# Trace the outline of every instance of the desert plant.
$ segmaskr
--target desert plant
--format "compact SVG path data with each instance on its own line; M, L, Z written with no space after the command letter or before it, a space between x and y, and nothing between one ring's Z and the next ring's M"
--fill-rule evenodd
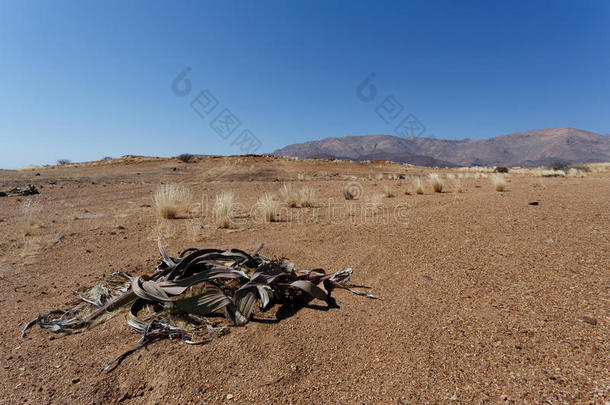
M456 186L455 191L458 193L462 193L463 191L463 189L461 184L458 180L458 182L456 182Z
M383 180L383 174L380 173L376 175L375 178L377 180Z
M299 192L299 201L301 206L304 207L313 207L315 199L315 190L311 188L307 187L303 187Z
M169 219L174 218L182 211L187 211L192 199L192 195L190 190L188 187L175 184L162 184L157 189L154 194L153 200L158 213L161 218Z
M68 159L58 159L57 162L58 165L62 165L69 164L72 162Z
M383 188L383 196L387 198L391 198L395 196L395 194L390 185L384 185Z
M283 201L290 207L296 207L298 202L299 197L299 193L295 189L292 184L284 184L280 189L280 196Z
M21 207L23 218L23 232L24 236L30 236L34 229L40 228L42 227L38 220L38 217L41 211L41 208L39 204L30 200L26 200Z
M194 159L194 155L186 153L184 153L177 156L175 157L179 160L185 163L189 163L190 162Z
M231 224L233 218L234 196L233 192L228 191L224 191L216 196L215 203L213 209L214 218L217 225L221 228L228 228Z
M508 173L509 171L510 170L506 167L502 166L498 166L494 168L494 173Z
M505 178L499 175L493 175L491 178L492 183L494 186L495 191L500 192L506 191L505 190L506 186L506 182Z
M558 171L562 171L566 172L569 168L569 167L568 163L562 161L558 161L547 167L551 170Z
M415 183L416 191L415 189L416 194L424 194L423 186L421 180L422 179L417 178Z
M434 192L441 193L443 188L443 182L439 175L435 173L431 173L429 176L429 180Z
M267 310L275 305L290 304L318 299L330 305L335 302L331 295L334 289L344 290L373 299L377 297L357 289L349 283L354 271L349 268L326 274L323 269L303 270L296 268L294 264L282 259L272 260L259 254L262 244L251 255L239 249L226 250L189 248L178 257L170 257L164 248L159 244L162 261L150 275L132 277L123 272L117 273L115 277L82 292L80 303L67 311L54 310L38 316L23 326L22 337L26 336L29 329L36 325L62 335L76 333L108 320L124 311L129 310L128 325L143 335L138 345L128 350L106 366L103 371L111 372L128 356L152 343L165 339L178 339L190 344L204 344L229 332L228 326L240 326L248 323L254 312ZM223 315L225 325L214 324L202 317Z
M257 204L261 210L263 214L265 221L270 222L276 221L278 218L278 210L279 206L278 202L274 201L272 195L268 193L264 193L258 200Z

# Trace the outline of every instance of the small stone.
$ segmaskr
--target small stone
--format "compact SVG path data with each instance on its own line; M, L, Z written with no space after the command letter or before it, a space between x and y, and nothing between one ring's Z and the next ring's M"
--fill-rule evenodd
M74 384L75 384L80 382L80 378L76 377L74 378L70 381Z
M587 316L583 316L582 319L583 321L592 325L597 325L597 319L592 317Z
M233 399L234 397L235 396L231 394L227 394L226 399L229 400Z

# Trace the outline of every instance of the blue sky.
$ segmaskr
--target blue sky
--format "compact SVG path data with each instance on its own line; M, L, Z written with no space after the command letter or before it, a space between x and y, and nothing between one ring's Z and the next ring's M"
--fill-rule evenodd
M426 130L421 136L479 139L527 129L568 126L610 134L610 1L435 1L387 2L325 1L315 2L261 1L170 2L142 1L4 1L0 2L0 168L52 163L61 158L80 161L130 154L169 156L185 152L197 154L242 154L244 129L261 142L257 153L268 152L288 144L334 136L393 133L398 121L384 122L375 110L389 95L402 105L397 121L412 113ZM365 103L356 96L356 87L373 72L376 99ZM192 90L185 96L175 95L171 83L187 67ZM190 105L206 88L214 100L204 105L209 114L198 115ZM211 124L227 108L241 124L214 129Z

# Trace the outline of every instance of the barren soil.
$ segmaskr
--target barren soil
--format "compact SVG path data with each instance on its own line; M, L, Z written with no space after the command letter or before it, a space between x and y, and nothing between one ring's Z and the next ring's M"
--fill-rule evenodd
M525 175L510 175L505 192L495 192L489 179L461 179L463 193L456 193L454 180L446 180L444 193L434 193L424 181L425 195L413 194L413 176L432 170L393 164L293 160L264 157L207 158L188 164L172 159L126 159L22 171L0 171L0 191L31 183L40 187L40 196L0 197L0 403L66 404L70 403L179 404L194 403L395 404L418 403L604 403L610 400L610 172L590 174L584 177L541 178ZM353 281L382 298L375 301L340 290L332 292L340 308L330 308L318 301L285 317L273 313L256 314L251 322L204 346L190 346L178 341L160 341L126 359L113 373L100 373L101 367L137 343L140 336L126 325L123 314L82 333L62 337L36 327L22 340L19 330L39 313L68 308L76 301L75 291L101 282L101 275L123 270L133 274L151 274L159 260L155 238L160 234L172 256L189 247L239 248L250 251L264 241L263 255L288 258L300 268L354 269ZM315 208L282 208L280 222L264 223L252 208L263 191L277 193L283 181L314 188L317 193ZM190 213L173 220L159 220L152 205L152 194L161 181L189 185L196 197ZM240 205L238 219L232 229L218 229L210 219L210 201L223 190L233 190ZM386 185L397 193L373 209L365 203ZM358 200L345 201L342 190L347 185L363 193ZM408 175L404 180L387 180L387 174Z

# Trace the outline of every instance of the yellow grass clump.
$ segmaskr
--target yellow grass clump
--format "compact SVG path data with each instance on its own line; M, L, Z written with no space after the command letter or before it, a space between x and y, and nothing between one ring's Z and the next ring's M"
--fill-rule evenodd
M273 200L272 195L268 193L264 193L258 200L257 205L261 210L263 214L265 221L270 222L276 221L278 218L278 213L279 203Z
M299 194L292 184L284 184L280 189L280 196L283 201L290 207L296 207L299 199Z
M506 181L504 177L499 175L492 175L491 178L492 183L496 192L501 192L505 191L506 185Z
M215 203L213 209L214 218L218 227L223 228L229 228L232 222L233 217L234 197L234 193L229 191L224 191L216 196Z
M424 194L423 186L421 180L422 179L417 178L415 184L415 190L416 194Z
M180 212L186 212L192 200L192 193L188 187L175 184L161 184L154 193L153 199L156 209L160 217L168 219L176 218Z
M34 229L41 228L42 226L38 221L38 217L41 210L39 204L31 200L27 200L21 207L23 218L23 232L24 236L30 236Z
M383 196L387 198L391 198L395 196L395 194L390 185L384 185L383 188Z
M431 173L429 176L429 180L434 192L441 193L443 188L443 182L439 175L435 173Z
M307 187L303 187L299 192L299 201L302 207L313 207L315 200L315 198L316 194L314 189Z

